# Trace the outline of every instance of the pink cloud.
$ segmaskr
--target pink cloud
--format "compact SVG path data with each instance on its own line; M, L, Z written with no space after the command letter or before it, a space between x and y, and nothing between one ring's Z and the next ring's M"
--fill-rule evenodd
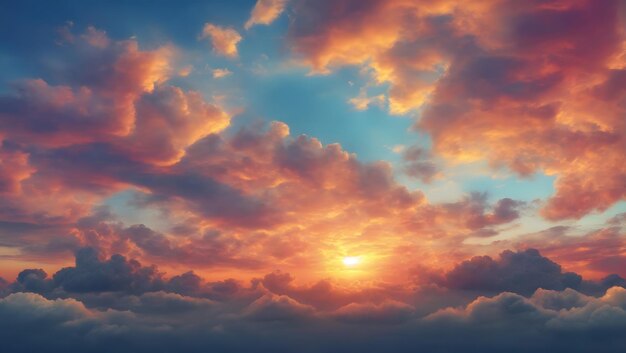
M300 1L294 7L294 20L290 28L291 46L296 55L315 72L326 72L343 65L358 65L371 70L374 83L390 85L388 93L390 113L404 114L417 109L423 110L415 127L430 134L433 139L435 155L456 162L472 162L485 160L495 168L505 167L522 176L540 172L557 176L555 195L549 200L542 214L550 220L579 218L593 211L602 211L626 197L625 191L624 148L623 91L618 88L625 65L620 55L624 40L619 1L526 2L521 4L506 1L464 2L451 1L428 4L416 1L346 1ZM413 171L418 174L425 166L414 165Z
M236 58L238 54L237 44L242 40L241 36L235 29L222 27L213 24L207 23L204 27L200 38L209 38L213 46L213 49L217 54L232 58Z

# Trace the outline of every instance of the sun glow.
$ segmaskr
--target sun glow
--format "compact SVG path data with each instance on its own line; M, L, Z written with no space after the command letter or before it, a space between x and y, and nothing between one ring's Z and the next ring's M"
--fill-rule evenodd
M360 261L360 257L356 256L350 256L348 257L344 257L342 261L344 265L349 267L353 267L359 264L361 260Z

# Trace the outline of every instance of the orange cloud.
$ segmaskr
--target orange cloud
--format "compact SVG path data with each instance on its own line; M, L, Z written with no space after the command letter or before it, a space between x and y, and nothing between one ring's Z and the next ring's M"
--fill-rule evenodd
M388 92L389 109L392 114L402 114L421 109L415 128L431 134L436 155L461 163L486 160L495 168L505 167L523 177L539 171L556 177L556 194L549 199L542 213L551 220L581 217L593 211L602 211L626 197L626 172L623 152L626 148L623 74L624 19L618 16L624 5L617 1L560 1L512 3L507 1L489 1L473 2L447 1L430 4L419 1L301 1L294 5L294 20L290 28L291 46L296 55L315 72L323 73L343 65L360 65L371 71L374 83L391 85Z
M209 38L213 46L213 49L217 54L232 58L236 58L238 55L237 45L242 39L241 35L235 30L231 28L226 28L208 23L204 26L201 36L201 38Z
M218 107L203 100L197 92L184 92L179 88L165 85L171 71L174 49L168 46L149 51L140 50L136 40L116 41L107 38L105 33L89 27L86 33L67 44L67 51L74 54L62 69L64 74L56 85L51 85L41 79L22 80L14 86L15 93L0 97L0 129L3 139L1 168L8 168L2 179L2 192L6 193L0 218L10 221L44 224L70 223L89 213L102 199L128 185L127 181L97 171L101 166L88 171L78 169L70 163L65 171L49 161L56 154L84 152L97 145L103 154L106 150L123 155L139 164L161 166L174 163L180 159L189 145L209 134L224 130L231 118ZM111 170L120 168L111 161Z
M571 227L559 226L531 235L513 242L518 247L534 247L541 249L542 253L560 263L568 270L580 273L589 278L602 278L608 274L615 273L626 277L624 266L626 262L626 243L624 239L624 222L616 219L615 224L608 224L603 227L585 232L581 235L577 234L576 229Z
M258 0L255 5L251 13L250 17L245 24L245 29L248 29L257 24L268 25L270 24L280 16L283 11L288 0Z
M217 68L219 69L214 69L212 72L212 76L217 79L225 77L232 74L233 73L229 70L225 68L223 69L221 69Z

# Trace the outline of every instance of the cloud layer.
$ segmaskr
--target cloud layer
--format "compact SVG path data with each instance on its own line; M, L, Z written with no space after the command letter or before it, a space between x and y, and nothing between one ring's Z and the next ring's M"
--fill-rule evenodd
M1 321L2 337L12 351L23 352L34 350L59 351L66 349L106 352L112 349L137 352L168 350L178 346L193 353L209 349L259 351L270 349L294 351L304 343L309 351L325 351L337 349L357 349L364 352L377 351L382 347L401 352L423 349L467 351L467 345L484 352L496 352L517 342L513 351L545 350L583 352L599 344L616 353L624 343L621 333L626 323L626 289L618 286L607 287L595 296L586 295L567 287L569 283L580 283L580 276L561 273L558 265L543 257L535 250L502 253L500 260L486 267L498 269L490 274L479 269L479 277L492 276L494 281L510 275L511 283L505 278L501 285L479 280L470 286L460 273L469 267L484 267L490 258L475 258L460 264L446 276L444 286L436 290L426 285L408 292L400 292L392 288L369 288L356 292L321 283L306 288L293 286L289 274L274 273L253 281L247 286L235 281L206 282L191 272L165 280L154 266L147 267L118 255L102 261L91 247L77 251L75 266L62 269L48 279L42 270L24 270L0 299L0 315L11 319ZM521 295L505 290L514 289L522 277L539 275L547 268L551 268ZM470 289L504 292L490 296L479 296L474 292L459 302L458 295ZM446 332L454 332L456 339L450 340ZM440 298L438 303L428 300L428 296ZM558 276L577 278L574 282Z

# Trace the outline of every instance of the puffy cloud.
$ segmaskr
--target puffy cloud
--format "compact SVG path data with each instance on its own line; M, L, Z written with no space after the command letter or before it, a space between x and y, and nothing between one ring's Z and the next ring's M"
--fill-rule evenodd
M76 253L76 266L64 268L53 275L53 283L68 292L99 292L118 291L139 292L152 291L163 285L161 275L157 272L155 267L143 267L135 260L128 261L125 257L116 254L106 261L100 261L97 252L92 248L81 248Z
M149 258L186 263L209 267L218 265L256 267L270 262L269 258L291 260L308 250L318 251L304 240L312 236L322 240L349 224L342 221L350 218L353 231L365 232L372 222L388 222L399 228L425 201L420 191L411 191L395 182L389 163L363 163L336 144L324 146L318 140L304 136L291 137L285 124L275 122L267 129L243 129L231 135L211 134L186 147L187 142L197 138L193 135L176 149L176 139L167 137L168 131L176 130L176 136L184 137L187 126L172 122L175 126L159 129L145 129L128 137L128 143L116 142L82 144L34 151L29 161L37 167L37 174L26 181L25 186L36 180L59 185L59 191L83 192L99 197L133 186L140 188L137 201L143 206L160 208L172 215L180 214L199 227L179 234L152 232L148 228L118 226L109 219L93 225L77 216L73 222L81 220L75 227L67 226L61 239L65 239L65 250L73 250L81 246L96 246L102 249L125 253L136 249ZM138 119L174 119L176 115L168 110L168 99L155 102L164 118L144 112L140 102ZM163 97L181 97L178 88L164 90ZM197 115L208 124L220 122L212 116ZM298 261L319 261L312 251L307 257ZM15 243L30 252L36 249L25 243ZM34 242L43 252L47 239L42 242ZM179 158L177 150L185 153L173 164L168 158ZM207 250L214 254L209 258L203 255ZM253 234L244 237L240 229ZM379 207L381 200L387 204L386 208ZM308 233L300 229L311 229Z
M285 8L286 3L287 4L288 0L257 0L255 5L251 12L250 17L245 24L245 28L248 29L253 26L258 24L267 25L271 24L275 20L279 17Z
M112 347L132 346L135 352L153 351L157 347L173 347L184 340L186 351L197 352L208 349L262 351L276 346L276 337L290 337L294 340L279 341L285 351L295 351L305 342L309 348L324 351L333 348L379 351L376 347L385 346L400 352L436 347L464 352L467 346L487 352L496 352L510 346L511 340L522 342L515 349L520 352L528 352L547 345L558 351L586 351L593 345L607 347L619 340L626 323L626 288L613 287L595 296L586 295L567 287L569 274L563 273L558 265L532 251L503 253L498 261L478 257L465 262L447 274L448 283L461 284L435 294L443 302L435 303L424 297L427 287L408 292L389 287L363 289L358 292L331 286L328 282L305 286L293 285L294 278L284 273L272 273L244 288L231 280L210 283L189 272L164 280L154 269L116 255L105 261L99 259L93 249L83 249L76 254L76 266L60 270L49 280L43 270L24 270L0 301L0 315L9 318L0 324L0 336L16 352L25 352L36 348L106 351ZM453 293L468 289L493 291L494 297L470 296L459 303ZM454 282L462 271L485 279L481 285L468 287L466 282ZM522 288L517 284L528 282L530 277L539 277L535 285ZM461 345L440 332L452 333L463 340ZM583 337L573 344L562 337ZM40 290L43 282L56 287ZM505 291L509 289L524 293L528 297ZM256 342L251 348L241 342ZM102 342L108 342L106 349L101 350ZM21 291L40 291L43 295ZM319 300L336 303L330 306ZM28 341L23 335L28 332Z
M524 237L508 242L509 246L522 247L531 247L540 249L542 253L569 269L593 278L602 278L608 274L615 273L626 278L623 264L625 260L623 253L626 246L623 229L610 223L603 227L581 233L574 227L557 226L535 234L529 234Z
M137 114L133 133L126 137L126 141L120 143L132 156L143 161L165 164L170 164L180 159L184 154L186 148L204 136L221 131L229 125L230 117L216 106L205 102L198 92L185 92L179 88L170 86L157 90L152 94L143 96L136 106Z
M168 283L168 288L174 292L183 294L187 295L199 292L202 285L203 279L197 275L193 271L189 271L179 275L175 276L170 279Z
M261 321L265 322L270 321L294 321L306 319L315 311L311 306L301 304L294 300L286 296L265 295L252 303L244 310L244 315L255 321Z
M212 76L217 79L225 77L231 75L232 73L231 71L225 68L223 69L217 68L219 69L216 69L212 70Z
M512 293L503 293L492 298L480 297L462 309L445 309L428 316L427 321L456 325L465 324L486 328L497 322L502 327L526 330L540 329L550 335L558 336L567 333L572 334L583 332L590 334L596 334L603 331L608 337L621 329L625 325L626 313L623 309L625 288L615 287L608 290L604 296L597 298L582 296L571 291L557 292L547 292L541 291L529 299ZM568 308L550 308L555 301L564 303L573 301L573 305L568 303ZM550 296L551 300L545 301L545 296ZM560 345L566 345L566 342L560 341Z
M35 170L28 162L28 153L7 146L0 140L1 145L0 146L0 193L4 194L11 193L17 193L21 192L21 182L31 176Z
M495 260L488 256L475 257L459 264L437 281L442 285L449 288L492 292L496 293L505 291L509 291L527 295L531 294L540 288L547 289L563 290L568 287L576 289L580 287L582 280L580 275L569 272L563 272L560 265L542 256L536 249L530 249L518 252L506 251L501 253L499 259Z
M11 290L16 292L21 291L40 293L44 293L50 290L53 286L51 282L47 278L47 273L42 269L25 269L18 274L16 281L12 286Z
M201 38L209 38L213 46L213 50L218 54L228 57L235 58L238 56L238 52L237 45L242 39L241 35L234 29L230 28L221 27L210 23L206 23L201 34Z
M491 1L473 2L449 1L434 3L415 1L302 1L295 2L290 34L292 49L315 72L324 73L344 65L360 65L371 71L375 84L389 84L388 98L390 113L405 114L419 109L420 113L414 127L431 135L436 155L454 162L471 162L485 160L494 168L504 167L524 177L539 171L556 177L556 192L543 207L543 215L550 220L579 218L593 211L602 211L625 198L624 141L624 91L618 88L623 80L623 18L619 15L624 5L618 1L529 1L521 5L511 1ZM411 169L417 174L430 173L430 166L417 164Z
M410 228L424 232L431 238L442 238L462 240L473 237L490 237L499 234L499 227L509 224L519 219L520 213L525 208L525 203L507 198L501 199L492 204L488 200L488 194L475 192L463 197L460 201L437 204L427 204L420 208L418 212L411 216L408 222Z
M159 347L169 349L180 345L190 352L199 352L209 349L228 351L242 350L260 352L280 346L283 351L296 351L306 344L309 349L323 351L339 348L343 350L355 349L363 352L378 351L381 346L398 352L437 349L467 352L478 350L482 352L498 352L515 342L514 352L542 351L543 346L557 352L583 352L600 345L606 352L619 352L623 341L621 334L626 323L625 305L626 289L613 288L600 298L588 297L573 291L539 291L529 298L511 293L504 293L491 297L480 297L461 307L440 309L426 316L415 316L411 306L401 303L387 302L380 305L352 304L326 315L285 296L263 296L244 307L244 315L231 315L240 312L240 307L232 307L204 299L159 292L121 298L116 303L123 303L125 311L110 308L105 311L93 309L74 299L48 299L33 293L16 293L0 299L0 314L11 319L2 321L0 335L13 351L22 352L45 347L49 352L65 349L105 352L113 348L131 347L136 352L149 352ZM449 340L450 333L459 339Z
M593 299L572 289L566 288L565 290L559 291L539 289L534 293L530 299L530 301L538 306L548 309L559 311L563 309L568 310L585 306L585 305Z
M414 308L406 303L391 301L386 301L378 305L369 303L363 304L352 303L342 307L333 312L332 316L337 320L344 322L356 324L399 324L411 318L414 313Z
M64 59L57 68L55 84L39 79L18 80L12 92L0 96L0 133L2 140L0 169L5 170L0 179L0 190L4 195L0 215L3 220L44 225L65 223L69 224L84 216L105 197L129 184L114 175L136 164L135 173L143 168L170 165L179 160L189 146L206 135L218 132L228 126L230 119L220 108L203 100L199 93L165 85L173 68L176 50L170 45L150 50L140 49L137 40L114 41L108 38L105 33L89 27L84 35L78 36L65 46ZM78 165L72 165L63 172L52 160L70 155L92 158L89 171L80 169ZM111 167L110 174L100 173L103 166ZM124 157L115 162L118 155Z
M64 74L67 84L52 85L41 79L31 79L20 81L15 84L15 94L1 96L0 101L0 128L11 135L11 140L57 146L88 142L112 138L128 134L133 128L136 113L134 103L142 94L152 92L156 86L168 80L173 49L165 46L152 51L142 51L135 40L115 42L107 42L102 45L95 46L88 40L75 43L72 49L78 54L69 59Z
M66 321L70 321L86 317L90 313L78 300L70 299L49 301L41 296L33 293L16 293L0 299L0 309L4 317L12 317L19 321L14 324L25 325L43 323L53 324ZM3 324L5 326L9 323L5 321Z
M359 96L349 99L348 102L353 105L354 108L358 110L367 110L370 106L375 105L381 107L383 107L386 101L385 95L378 95L370 97L365 94L367 93L363 92Z

